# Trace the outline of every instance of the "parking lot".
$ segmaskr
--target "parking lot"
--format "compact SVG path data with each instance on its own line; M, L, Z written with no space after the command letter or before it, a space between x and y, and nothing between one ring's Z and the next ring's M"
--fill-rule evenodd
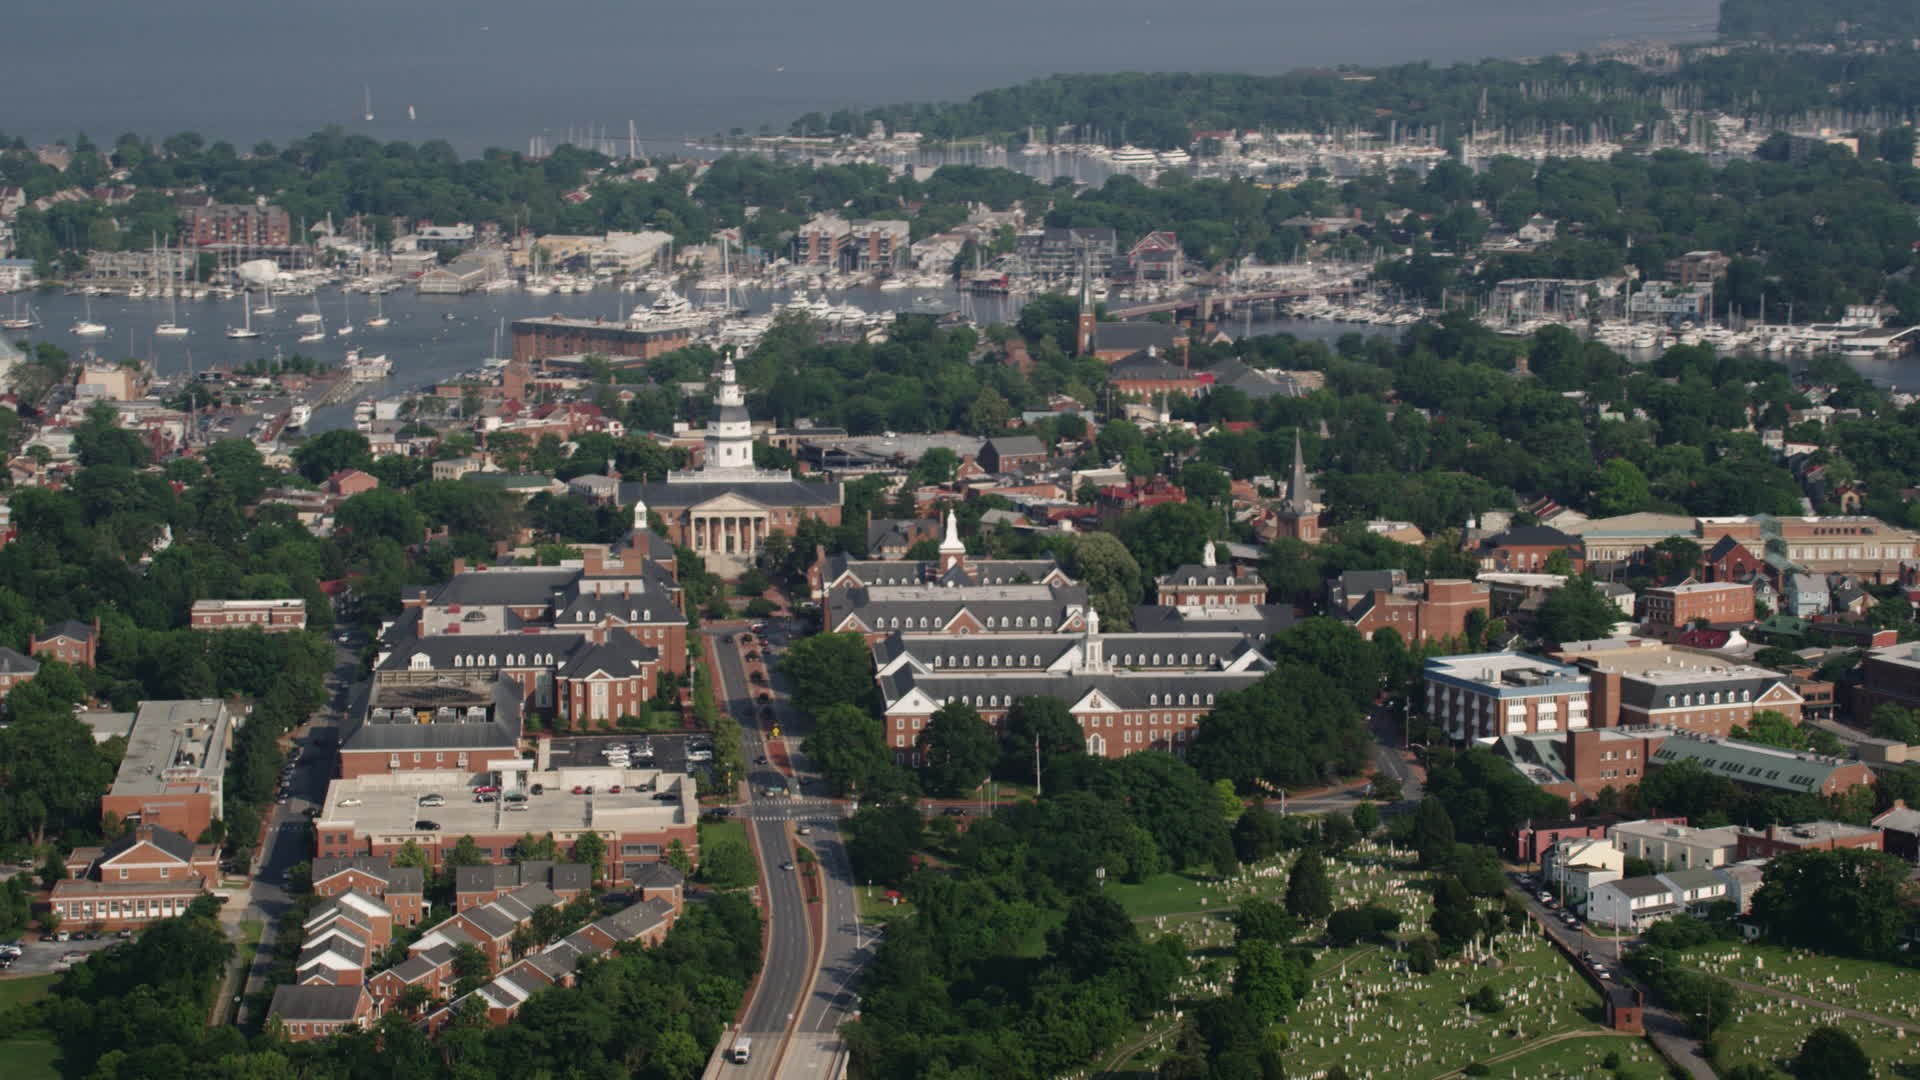
M41 942L38 932L18 938L18 943L22 948L22 954L11 967L0 973L0 978L48 974L64 970L60 959L69 952L91 953L110 947L120 939L109 933L96 940L71 940L64 942Z
M601 751L616 744L628 746L645 738L654 750L651 761L635 756L632 760L634 767L651 767L667 773L688 773L688 735L679 733L673 734L630 732L613 735L558 737L551 741L551 763L554 768L573 766L600 766L606 763Z

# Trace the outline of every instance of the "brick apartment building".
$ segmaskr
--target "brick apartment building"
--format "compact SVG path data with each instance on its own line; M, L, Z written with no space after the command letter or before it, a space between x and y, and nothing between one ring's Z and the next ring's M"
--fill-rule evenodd
M1458 740L1583 729L1590 725L1590 684L1585 674L1572 666L1521 653L1502 652L1431 658L1426 662L1424 676L1429 718L1445 727L1450 738Z
M1755 617L1754 590L1752 584L1728 582L1690 583L1680 585L1648 589L1644 596L1646 622L1660 627L1681 628L1701 618L1713 623L1750 621Z
M304 630L307 625L307 614L304 599L233 600L205 599L194 602L190 612L191 629L203 631L229 630L256 627L268 633L280 633Z
M284 209L271 205L222 204L188 199L180 208L183 241L187 244L203 247L220 245L262 247L284 246L291 243L291 227L289 215Z
M312 889L316 896L331 898L355 891L379 898L386 906L395 925L418 926L425 912L424 895L424 871L417 867L395 867L388 856L317 857L311 864Z

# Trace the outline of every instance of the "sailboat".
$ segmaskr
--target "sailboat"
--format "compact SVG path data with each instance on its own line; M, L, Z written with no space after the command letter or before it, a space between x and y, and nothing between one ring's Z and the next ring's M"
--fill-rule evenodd
M352 334L355 328L351 321L350 306L350 293L343 289L343 307L346 312L343 323L335 332L337 336L344 337Z
M24 315L20 314L19 301L16 296L12 302L12 311L9 317L0 320L0 329L11 330L28 330L37 325L31 304L28 305Z
M302 313L295 318L295 322L299 324L309 324L320 323L324 320L320 311L317 293L314 293L314 310L309 313Z
M417 120L417 118L414 106L410 105L408 107L408 118L410 122Z
M377 292L374 297L376 308L376 316L365 321L364 325L370 328L381 328L390 325L391 319L385 316L379 294Z
M371 109L370 88L367 84L363 84L363 121L370 122L374 120L374 115Z
M84 296L83 301L85 308L83 319L75 322L70 329L71 333L77 336L96 336L105 334L108 330L105 325L93 321L91 317L90 296Z
M170 316L168 320L160 324L155 331L155 335L172 337L185 336L190 332L188 328L177 323L177 302L174 295L174 290L168 289Z
M273 305L273 300L270 286L265 286L265 301L262 306L254 309L254 313L265 316L277 313L277 307Z
M251 316L250 293L243 293L244 325L238 328L230 327L225 331L225 336L230 339L255 339L261 336L259 332L251 329Z

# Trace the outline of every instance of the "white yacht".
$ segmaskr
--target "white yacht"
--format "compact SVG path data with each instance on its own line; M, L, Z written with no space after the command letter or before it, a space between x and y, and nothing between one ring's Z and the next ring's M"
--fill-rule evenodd
M290 409L285 427L289 430L303 428L311 419L311 408L304 404L295 404Z
M1159 162L1153 151L1129 145L1125 145L1112 153L1111 159L1115 168L1135 168L1150 167Z
M1175 168L1187 166L1191 163L1191 157L1188 152L1183 149L1176 148L1159 154L1159 161L1162 165Z

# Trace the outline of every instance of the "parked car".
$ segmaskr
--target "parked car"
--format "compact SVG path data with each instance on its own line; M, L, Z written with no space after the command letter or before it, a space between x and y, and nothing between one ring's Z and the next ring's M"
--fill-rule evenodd
M572 794L577 795L587 794L587 788L582 785L574 785L572 789Z
M811 831L810 827L801 824L796 831L797 835L802 836L807 836L811 835Z
M505 802L510 805L527 803L528 795L516 792L505 795Z
M622 789L621 785L617 784L609 785L608 792L610 794L620 794Z
M424 820L417 820L414 824L415 829L426 831L438 831L441 827L438 822L422 819Z
M492 803L498 801L498 795L491 792L478 792L473 797L474 803Z
M545 790L544 783L536 783L530 784L530 790L531 794L536 796L544 794Z
M497 785L482 785L472 788L473 792L477 794L497 793L502 789Z

